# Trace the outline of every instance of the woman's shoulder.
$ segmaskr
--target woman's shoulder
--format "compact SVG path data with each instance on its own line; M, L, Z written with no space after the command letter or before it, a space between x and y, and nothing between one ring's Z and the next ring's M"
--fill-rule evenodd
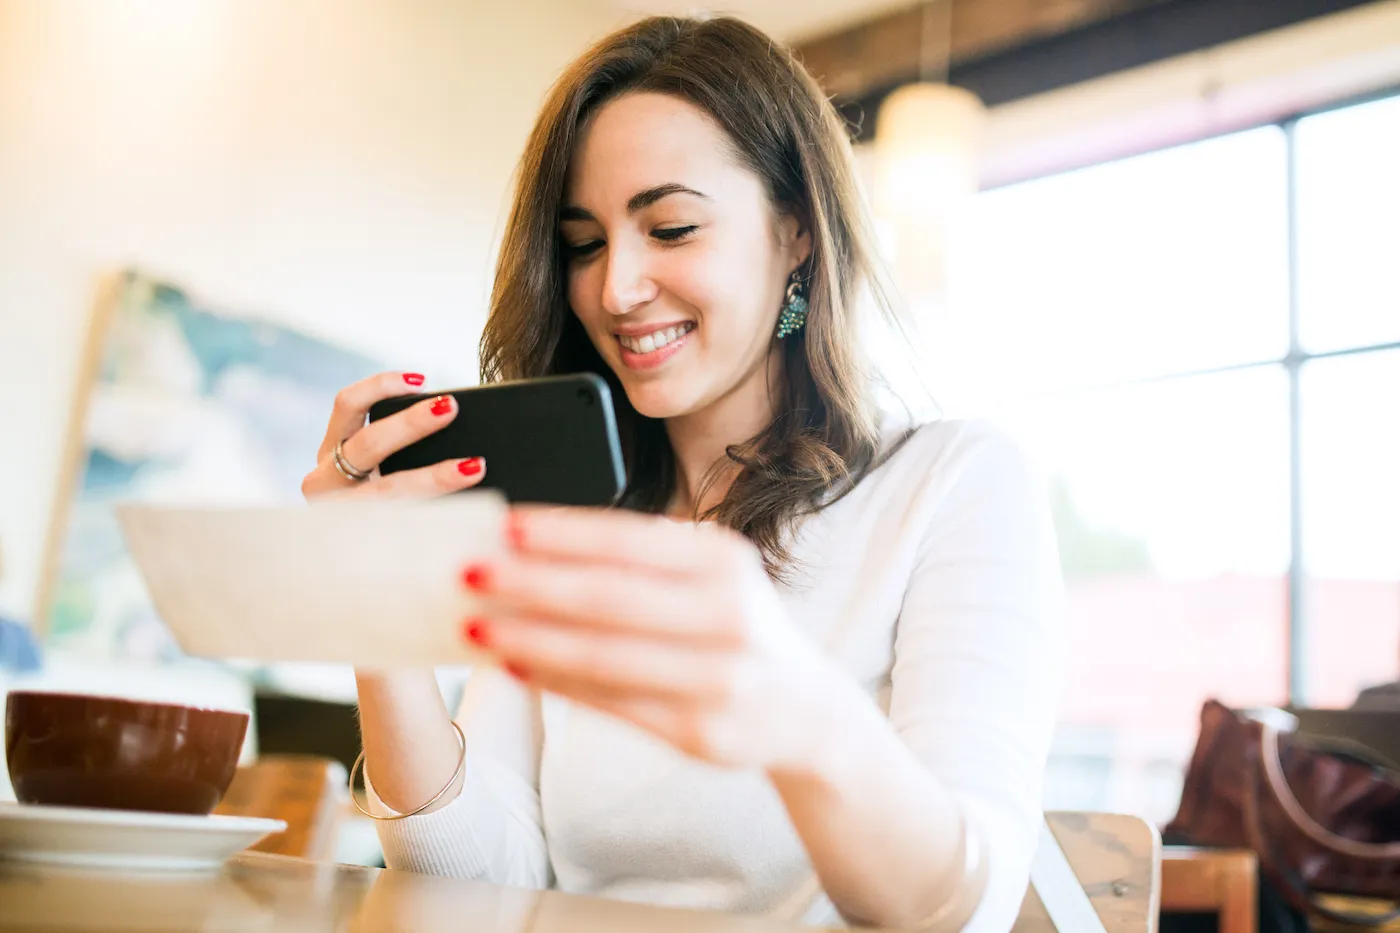
M920 421L887 419L882 426L882 460L866 479L878 483L908 484L920 488L936 485L948 489L968 483L1041 481L1043 471L1022 436L1004 422L989 418L942 418Z
M853 489L804 524L802 540L820 567L823 556L849 566L852 553L875 553L886 568L903 565L898 555L911 559L934 539L947 548L982 547L991 542L997 547L1046 546L1052 537L1047 486L1026 445L1013 428L991 418L943 419L882 424L882 458Z

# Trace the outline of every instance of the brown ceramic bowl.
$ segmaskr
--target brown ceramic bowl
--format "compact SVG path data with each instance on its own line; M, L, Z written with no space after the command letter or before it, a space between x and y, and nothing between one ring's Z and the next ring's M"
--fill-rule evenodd
M5 746L9 774L18 800L23 803L207 815L219 801L233 777L249 720L247 713L94 696L16 691L9 694L6 711Z

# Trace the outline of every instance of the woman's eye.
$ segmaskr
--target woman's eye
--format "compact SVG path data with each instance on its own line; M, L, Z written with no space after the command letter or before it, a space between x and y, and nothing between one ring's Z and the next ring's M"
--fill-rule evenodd
M692 233L697 229L696 225L663 228L659 228L653 231L652 236L656 239L666 242L672 242L680 240L686 237Z
M603 241L599 240L594 240L576 244L572 244L566 243L564 247L566 255L571 259L580 259L585 258L597 252L603 245Z

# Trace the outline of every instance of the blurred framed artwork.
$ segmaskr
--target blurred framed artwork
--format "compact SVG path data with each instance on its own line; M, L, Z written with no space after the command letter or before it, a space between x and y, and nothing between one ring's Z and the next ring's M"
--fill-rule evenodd
M97 291L74 403L36 603L38 629L49 647L84 655L160 662L178 659L181 654L153 609L111 512L113 502L134 500L208 504L264 504L300 500L300 480L309 468L336 391L383 368L373 359L255 316L224 310L192 297L185 288L129 268L105 277Z

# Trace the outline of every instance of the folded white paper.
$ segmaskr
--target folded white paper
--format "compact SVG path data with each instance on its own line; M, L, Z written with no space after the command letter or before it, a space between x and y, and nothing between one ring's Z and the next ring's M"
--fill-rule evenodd
M462 621L475 610L475 599L462 585L462 570L471 563L503 552L506 503L495 493L483 491L423 502L328 502L296 507L242 508L178 508L143 505L119 505L116 515L157 610L181 648L192 656L270 661L313 661L345 663L369 668L471 664L484 660L462 637Z

